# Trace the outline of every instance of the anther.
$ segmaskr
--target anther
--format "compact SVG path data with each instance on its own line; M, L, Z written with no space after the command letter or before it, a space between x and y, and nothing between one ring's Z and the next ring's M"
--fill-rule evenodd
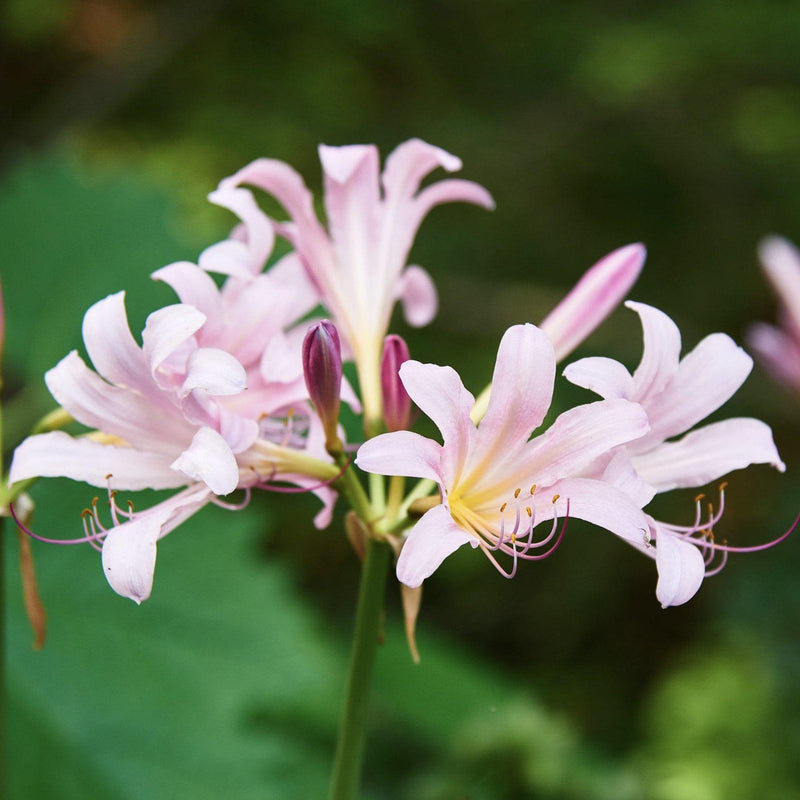
M552 499L552 503L555 504L558 500L560 498L560 494L555 494Z
M694 502L697 503L699 502L705 498L705 494L701 493L695 497Z
M532 517L532 510L530 506L527 506L525 510L526 510L527 515L530 517Z
M514 493L514 497L516 500L519 496L521 492L521 488L517 488Z
M719 486L719 491L723 491L727 488L728 484L727 480L726 482L722 482Z
M500 508L500 513L504 513L505 509L506 511L507 504L505 501Z
M530 494L533 496L537 487L537 484L533 483L530 489Z

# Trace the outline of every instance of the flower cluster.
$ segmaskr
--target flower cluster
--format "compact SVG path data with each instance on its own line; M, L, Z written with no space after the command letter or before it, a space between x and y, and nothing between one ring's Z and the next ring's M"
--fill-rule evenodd
M410 140L390 154L381 173L375 146L320 147L326 222L318 218L311 193L295 170L280 161L259 159L223 181L208 198L240 219L229 238L207 248L195 263L172 263L152 275L172 287L180 302L150 313L139 343L128 326L123 292L98 301L85 314L82 337L93 368L73 351L46 374L47 387L61 407L89 431L73 436L57 429L31 436L16 449L9 477L12 485L40 477L66 476L107 490L107 511L96 498L83 513L83 536L61 542L89 544L102 551L103 570L113 590L140 603L151 593L158 541L207 503L243 509L254 490L313 491L324 504L314 522L326 527L338 494L345 494L358 517L360 534L393 544L407 608L419 607L417 590L449 554L468 543L508 578L521 562L545 559L559 546L571 516L609 531L656 560L657 596L663 607L686 602L733 549L713 538L725 501L706 515L699 498L695 522L685 527L660 521L643 510L657 493L706 484L753 463L784 469L768 427L756 419L731 419L690 430L729 399L751 370L751 360L726 334L710 334L682 359L679 329L662 311L640 303L627 303L639 315L644 333L643 359L634 373L607 357L583 358L564 369L565 378L602 398L564 411L542 431L554 393L557 366L623 301L644 265L645 249L637 244L620 248L597 262L541 324L514 325L502 336L491 384L475 399L452 368L413 361L404 340L389 331L393 307L400 300L409 325L427 325L435 315L438 300L430 274L407 262L417 229L435 205L458 200L492 209L492 196L475 182L451 179L421 185L433 169L459 170L459 158L419 140ZM171 497L141 512L117 499L119 491L178 489ZM363 417L364 443L349 443L338 417L342 401ZM269 192L284 207L287 220L265 215L247 185ZM411 432L415 406L437 426L442 442ZM786 245L771 244L768 259L781 286ZM270 265L276 235L288 241L292 252ZM354 362L358 391L343 376L343 362ZM356 468L371 474L368 497ZM419 479L406 495L405 478Z

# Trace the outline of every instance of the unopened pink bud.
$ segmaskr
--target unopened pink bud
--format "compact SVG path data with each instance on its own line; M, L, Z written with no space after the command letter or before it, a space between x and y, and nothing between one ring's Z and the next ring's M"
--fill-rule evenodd
M409 429L412 402L399 376L399 367L410 358L409 350L404 340L399 336L393 334L385 337L381 366L381 382L383 398L384 421L389 432Z
M312 325L304 339L302 352L304 376L307 389L324 429L326 437L326 446L329 450L340 449L341 445L337 431L340 403L342 376L342 360L339 334L334 325L327 319Z

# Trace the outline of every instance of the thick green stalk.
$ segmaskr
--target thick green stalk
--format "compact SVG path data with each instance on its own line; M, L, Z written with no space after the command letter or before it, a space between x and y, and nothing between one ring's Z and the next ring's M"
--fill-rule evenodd
M4 535L6 531L5 521L4 517L0 516L0 797L6 797L7 747L6 735L7 729L6 710L7 706L6 691L6 614L5 601L6 597L5 560L5 554L6 548Z
M4 523L4 517L0 515L0 797L6 797L7 765L7 741L6 737L7 723L6 666L6 592L5 535L7 528ZM0 407L0 475L2 475L3 449L2 409Z
M354 636L344 705L340 721L337 745L330 790L330 800L354 800L358 795L365 738L371 682L379 636L384 594L391 553L389 545L369 538L367 545L360 584Z

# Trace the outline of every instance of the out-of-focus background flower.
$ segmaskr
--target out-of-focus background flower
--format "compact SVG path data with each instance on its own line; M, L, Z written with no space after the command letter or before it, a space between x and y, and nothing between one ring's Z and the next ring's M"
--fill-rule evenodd
M412 256L438 280L442 308L433 328L417 333L397 324L418 359L454 365L476 393L488 379L501 332L512 322L538 321L595 259L627 241L646 241L650 258L632 296L661 307L679 322L687 348L717 329L740 339L750 320L771 318L775 307L755 261L756 242L770 231L800 239L800 7L777 0L637 3L321 2L194 0L8 0L3 4L1 64L5 97L0 182L0 269L7 306L6 447L52 406L41 375L79 341L83 310L110 292L126 288L135 332L149 309L174 300L148 273L170 261L188 259L224 235L234 220L204 200L219 179L261 154L288 160L318 189L317 143L377 142L383 152L417 135L463 157L465 177L485 183L498 202L492 215L467 206L442 208L425 223ZM397 586L390 586L385 645L379 655L365 782L367 798L542 798L700 800L800 797L800 542L732 561L687 606L661 611L654 597L654 564L608 534L573 521L559 553L505 581L471 551L450 559L427 584L418 634L423 663L414 667L404 645ZM207 510L161 543L154 596L139 608L110 592L92 549L34 546L42 595L49 612L49 640L43 652L33 652L21 600L15 538L7 534L10 775L13 798L310 798L324 795L344 674L359 565L337 523L321 533L311 527L314 499L267 497L243 514ZM783 532L798 509L800 405L757 369L722 416L755 415L770 423L789 471L781 477L763 466L733 477L721 532L736 544L754 544ZM76 535L91 488L49 480L35 487L35 529L52 536ZM620 310L576 355L607 354L635 366L642 346L635 314ZM691 520L693 491L656 506L662 519ZM557 386L557 407L590 399L562 380Z

